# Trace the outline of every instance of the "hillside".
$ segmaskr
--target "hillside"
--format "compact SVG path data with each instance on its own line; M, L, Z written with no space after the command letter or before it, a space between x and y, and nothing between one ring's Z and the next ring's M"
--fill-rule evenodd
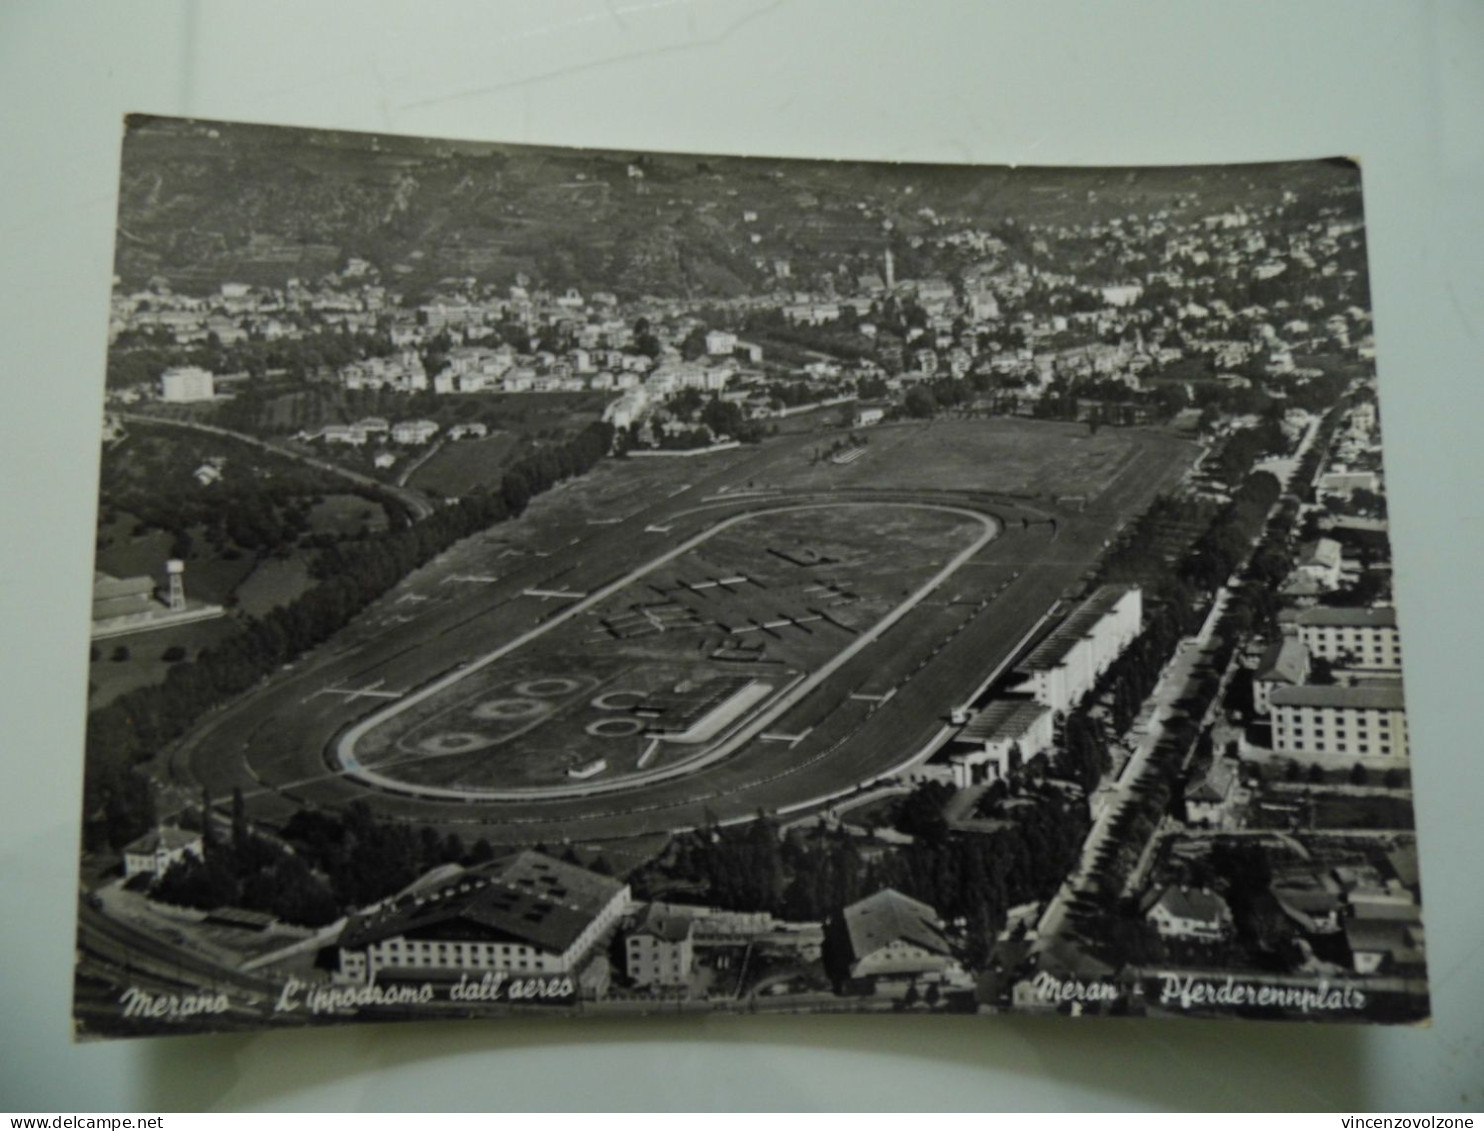
M1348 171L1318 164L1134 170L1045 170L762 160L536 148L138 117L131 119L124 143L116 271L129 288L163 273L178 290L205 292L227 280L276 285L291 277L314 278L358 256L414 300L435 292L441 279L469 277L505 285L522 273L545 287L612 291L620 295L731 296L773 287L777 260L789 262L789 286L807 287L876 268L889 240L903 277L950 271L961 256L918 241L939 222L968 221L1015 246L1026 244L1025 224L1093 221L1134 211L1211 212L1240 195L1249 206L1276 201L1283 188L1342 183Z

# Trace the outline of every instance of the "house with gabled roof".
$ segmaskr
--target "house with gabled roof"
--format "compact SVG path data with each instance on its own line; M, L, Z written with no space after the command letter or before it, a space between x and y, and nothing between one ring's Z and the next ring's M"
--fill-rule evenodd
M1198 889L1171 884L1146 913L1146 917L1163 938L1171 939L1205 941L1219 941L1230 933L1233 927L1231 911L1226 902L1220 895L1207 889Z
M888 887L844 908L841 914L849 977L853 980L882 979L909 979L925 976L940 976L957 971L958 963L945 937L943 925L934 908Z

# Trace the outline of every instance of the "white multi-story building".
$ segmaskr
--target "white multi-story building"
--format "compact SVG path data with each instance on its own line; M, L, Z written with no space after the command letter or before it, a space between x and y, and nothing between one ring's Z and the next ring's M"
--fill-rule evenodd
M1404 697L1400 681L1389 680L1357 685L1310 685L1275 689L1271 694L1273 749L1280 756L1337 767L1348 767L1358 763L1371 768L1391 768L1403 765L1409 756Z
M1360 670L1399 671L1402 666L1400 640L1394 607L1354 608L1317 606L1299 611L1289 620L1297 636L1313 657L1322 658L1336 665Z
M214 378L212 372L199 367L173 367L161 374L161 400L173 403L189 403L214 399Z
M738 341L737 335L731 332L722 330L711 330L705 336L706 351L709 355L718 356L730 356L737 347Z
M625 939L625 952L626 971L631 981L640 986L680 987L688 984L694 962L695 918L691 915L681 914L671 909L651 904Z
M1104 585L1086 599L1017 666L1025 678L1014 690L1029 695L1056 712L1067 712L1093 688L1097 680L1138 635L1142 628L1142 594L1139 587L1128 585Z
M368 984L382 971L501 972L513 975L574 974L599 941L623 916L631 899L628 886L619 881L529 850L491 864L463 870L436 884L410 891L351 921L340 938L339 975L345 980Z

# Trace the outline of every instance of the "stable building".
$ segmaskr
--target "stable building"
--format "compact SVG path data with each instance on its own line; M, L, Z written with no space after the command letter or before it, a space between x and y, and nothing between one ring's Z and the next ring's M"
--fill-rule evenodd
M1271 694L1273 749L1278 755L1333 767L1348 767L1358 763L1369 768L1387 769L1404 765L1409 757L1404 697L1400 680L1350 685L1322 685L1281 688Z
M622 882L529 850L487 865L464 870L432 886L412 890L350 920L339 941L339 975L343 980L368 984L384 974L435 977L466 973L500 972L515 975L574 975L593 952L597 943L624 916L630 902L630 889Z

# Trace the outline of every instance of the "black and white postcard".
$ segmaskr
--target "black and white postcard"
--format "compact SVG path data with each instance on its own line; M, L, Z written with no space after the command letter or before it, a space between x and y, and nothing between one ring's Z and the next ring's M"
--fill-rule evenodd
M135 116L124 131L98 498L74 1014L81 1039L409 1019L664 1012L1052 1013L1414 1023L1429 1015L1398 611L1395 607L1360 168L1351 160L1154 168L932 166L555 149Z

